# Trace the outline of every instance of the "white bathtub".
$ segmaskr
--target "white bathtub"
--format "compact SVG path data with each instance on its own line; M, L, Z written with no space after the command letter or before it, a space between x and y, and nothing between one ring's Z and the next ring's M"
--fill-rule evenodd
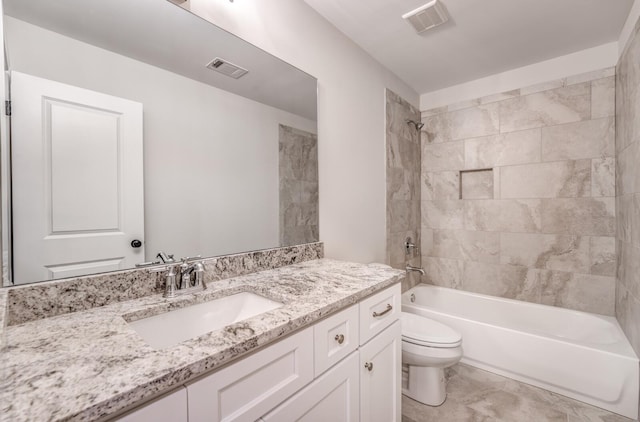
M638 360L615 318L444 288L421 284L402 294L403 311L417 314L445 323L462 334L463 358L461 362L561 394L634 419L638 418L639 378ZM411 294L415 295L415 302L411 302Z

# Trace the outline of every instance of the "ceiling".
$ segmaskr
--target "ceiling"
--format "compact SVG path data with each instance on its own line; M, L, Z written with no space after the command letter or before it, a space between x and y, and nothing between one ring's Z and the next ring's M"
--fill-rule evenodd
M447 23L418 35L412 27L400 17L430 0L304 0L312 7L381 63L421 94L563 55L617 40L634 0L440 0L446 7L452 17Z
M243 40L167 1L157 0L4 0L4 10L7 15L64 35L158 67L271 106L302 116L315 121L317 104L316 100L317 86L315 78ZM221 57L250 71L245 76L236 80L207 69L206 65L216 57Z

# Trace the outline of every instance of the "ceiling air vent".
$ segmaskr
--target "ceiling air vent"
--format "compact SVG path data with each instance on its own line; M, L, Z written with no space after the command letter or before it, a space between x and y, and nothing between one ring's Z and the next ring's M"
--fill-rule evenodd
M448 13L444 5L437 0L434 0L414 10L403 15L402 18L408 21L413 26L417 33L421 33L425 31L440 25L448 21L449 17Z
M220 58L214 58L206 67L210 69L218 72L235 79L238 79L248 73L248 70L245 69L229 62Z

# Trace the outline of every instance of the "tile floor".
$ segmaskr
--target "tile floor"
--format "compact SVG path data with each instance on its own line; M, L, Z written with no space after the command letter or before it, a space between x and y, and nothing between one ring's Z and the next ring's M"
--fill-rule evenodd
M548 421L557 422L631 422L629 419L548 391L466 365L458 364L448 370L448 397L444 404L438 407L426 406L403 396L402 405L403 422L454 422L465 421L476 422L494 421L515 422L543 422Z

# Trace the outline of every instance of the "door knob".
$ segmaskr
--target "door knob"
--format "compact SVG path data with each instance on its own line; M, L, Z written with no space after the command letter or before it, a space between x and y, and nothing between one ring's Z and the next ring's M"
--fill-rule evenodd
M365 367L368 371L372 371L373 369L373 363L371 362L366 362L364 366L365 366Z
M140 248L142 246L142 242L140 240L136 239L135 238L132 242L131 240L131 247L136 248Z

